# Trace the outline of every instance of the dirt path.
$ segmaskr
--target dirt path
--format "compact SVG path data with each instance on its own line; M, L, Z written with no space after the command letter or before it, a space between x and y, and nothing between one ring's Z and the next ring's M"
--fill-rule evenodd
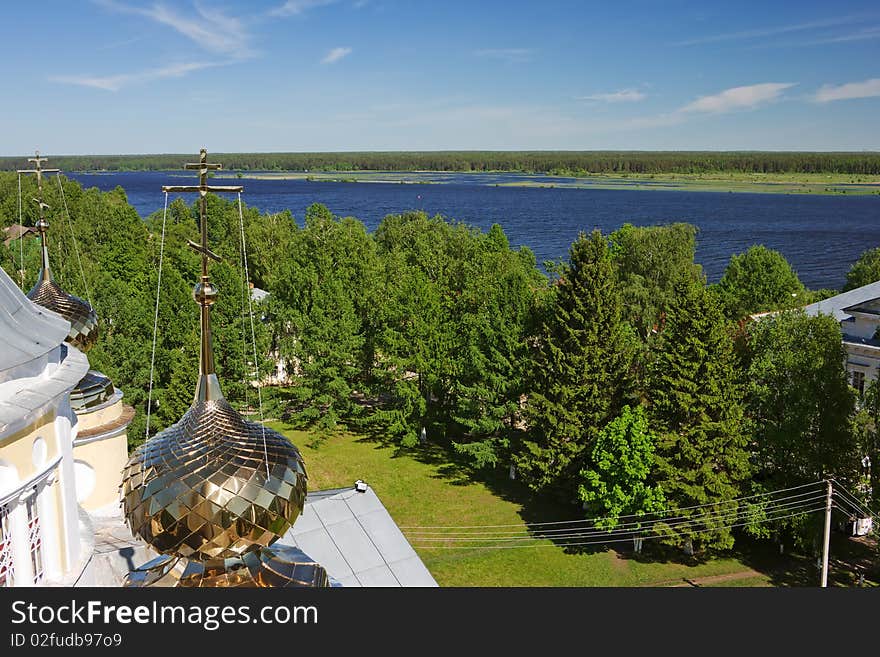
M684 578L664 581L648 584L645 586L656 587L700 587L709 584L763 576L764 574L754 570L744 570L739 572L693 578Z

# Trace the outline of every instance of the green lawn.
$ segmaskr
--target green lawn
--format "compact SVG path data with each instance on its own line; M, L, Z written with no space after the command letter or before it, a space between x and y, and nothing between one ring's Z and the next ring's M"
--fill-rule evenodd
M405 534L413 535L406 527L421 526L515 525L525 530L525 523L568 519L572 510L536 499L516 482L510 482L500 470L495 476L472 472L466 465L451 461L448 453L436 446L406 452L366 437L348 435L330 437L315 447L313 434L292 430L281 422L272 422L273 428L283 432L301 449L308 470L310 491L349 486L359 478L370 484ZM588 553L570 553L546 540L533 547L497 550L424 548L413 540L417 552L441 586L669 586L712 576L740 574L733 579L705 583L709 586L752 586L814 584L815 573L806 565L807 560L776 556L768 543L751 544L746 552L711 558L701 562L688 562L675 552L664 556L653 546L645 557L634 559L631 543L616 544L615 549L601 547Z

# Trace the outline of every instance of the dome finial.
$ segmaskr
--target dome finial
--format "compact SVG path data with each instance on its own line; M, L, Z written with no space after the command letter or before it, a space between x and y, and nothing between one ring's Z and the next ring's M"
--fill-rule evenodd
M189 246L201 256L201 278L194 288L193 297L200 307L201 334L199 376L195 393L195 402L223 399L223 395L215 370L210 315L210 308L215 301L219 290L209 281L208 270L208 260L221 261L220 257L213 253L208 246L207 221L207 195L208 191L242 192L242 186L216 186L208 185L208 171L223 169L220 163L207 163L207 148L201 148L199 162L185 164L185 169L199 171L199 184L195 186L163 186L162 190L167 193L174 192L199 192L199 211L200 243L188 242Z
M42 164L49 159L41 156L37 149L33 158L29 157L27 161L34 164L34 168L17 170L18 174L34 174L36 178L38 191L37 198L31 199L39 206L39 217L34 226L38 229L41 241L42 263L39 281L52 281L51 270L49 265L47 232L49 225L46 219L45 212L50 206L43 201L43 173L57 173L61 170L43 168Z
M39 215L35 224L41 240L41 270L37 281L27 295L32 301L59 314L70 322L71 326L67 341L83 351L87 351L94 345L98 335L98 317L89 302L67 293L54 281L50 267L48 241L48 232L49 224L46 218L46 211L50 206L43 201L43 173L60 173L60 169L50 168L43 168L42 164L48 160L37 151L34 158L29 158L28 162L34 163L34 168L17 170L18 174L35 174L37 182L37 198L32 199L39 207Z
M263 425L245 420L223 397L214 368L210 326L210 308L219 293L208 278L208 261L220 259L208 249L206 201L207 192L241 192L243 187L207 185L208 172L222 167L207 162L207 150L201 149L199 162L185 167L199 171L199 186L162 186L164 192L198 192L201 242L189 244L202 258L201 276L193 291L200 308L202 333L199 381L194 402L180 420L137 447L124 470L122 486L123 510L130 529L163 556L131 572L125 585L146 586L163 582L186 586L325 586L328 581L325 569L314 562L305 562L284 545L275 546L303 511L307 490L305 465L298 449L285 436Z

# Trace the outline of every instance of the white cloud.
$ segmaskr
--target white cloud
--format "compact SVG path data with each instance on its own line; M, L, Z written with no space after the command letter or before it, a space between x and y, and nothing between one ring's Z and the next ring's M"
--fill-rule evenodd
M679 109L678 112L685 112L721 113L741 109L750 109L777 100L781 95L783 91L795 85L795 83L764 83L752 85L736 87L725 90L715 95L703 96Z
M859 82L854 82L838 85L824 85L819 89L814 98L815 102L828 102L832 101L876 97L880 97L880 78L874 78Z
M874 27L865 28L852 33L839 35L832 37L825 38L806 43L805 45L818 45L859 41L867 40L880 39L880 26L872 26Z
M195 6L197 16L184 16L174 9L160 3L155 3L147 7L134 7L111 0L97 0L98 4L112 10L143 16L168 27L187 37L204 49L210 52L239 59L243 59L253 55L250 45L250 35L240 19L229 16L216 9L207 9L196 1Z
M864 19L859 16L846 16L836 18L765 28L760 28L749 30L699 37L674 43L671 45L680 46L686 46L727 41L745 40L824 28L854 23Z
M332 64L342 59L347 56L352 52L352 48L348 47L337 47L330 50L327 54L321 61L324 64Z
M284 4L274 9L270 12L273 15L285 16L302 14L312 9L333 4L338 0L288 0Z
M514 63L530 61L534 54L535 50L527 48L502 48L500 49L482 49L474 51L474 55L485 58L501 60Z
M616 92L608 93L601 93L588 95L579 97L578 100L604 102L610 103L629 102L636 102L644 100L647 96L642 92L636 89L624 89Z
M122 88L133 84L146 82L159 79L181 77L191 72L216 65L209 63L193 62L167 66L151 70L106 76L73 75L49 77L50 81L99 89L107 91L117 91Z

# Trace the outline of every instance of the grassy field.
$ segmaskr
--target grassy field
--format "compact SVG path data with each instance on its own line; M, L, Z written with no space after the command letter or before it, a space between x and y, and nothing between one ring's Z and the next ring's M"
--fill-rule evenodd
M634 555L631 543L616 544L613 549L602 546L578 553L544 540L532 547L511 549L441 549L421 546L407 527L508 525L525 530L525 523L571 519L570 510L536 498L499 470L494 477L472 472L465 464L456 462L437 446L405 451L366 437L348 435L333 436L316 445L311 434L292 430L283 423L275 422L270 425L289 436L302 451L308 470L310 491L349 486L358 478L369 482L441 586L735 586L814 585L817 576L813 565L805 559L774 554L771 544L763 543L748 546L748 550L701 560L688 559L678 552L661 552L654 544L641 556ZM852 577L841 569L839 583L851 583Z

